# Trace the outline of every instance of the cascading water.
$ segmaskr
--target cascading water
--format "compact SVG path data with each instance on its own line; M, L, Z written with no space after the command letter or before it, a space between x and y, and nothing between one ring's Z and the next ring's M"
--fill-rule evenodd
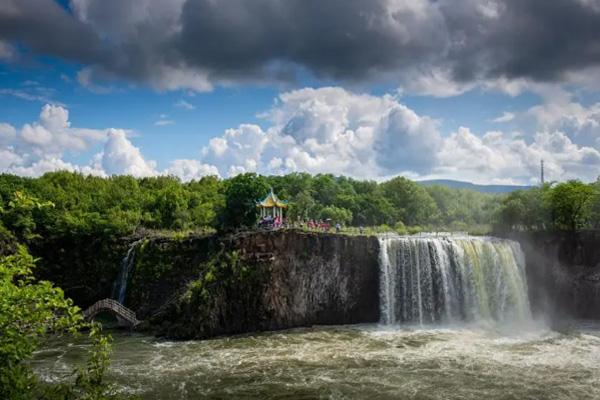
M118 301L122 304L124 304L128 280L130 272L134 262L135 256L135 252L136 248L140 241L135 241L129 248L124 258L122 259L119 273L115 282L113 288L112 298Z
M386 324L409 323L423 324L481 320L525 320L531 318L524 267L524 258L519 244L513 241L487 237L453 236L436 237L432 236L416 237L384 236L379 238L380 246L380 288L381 322Z

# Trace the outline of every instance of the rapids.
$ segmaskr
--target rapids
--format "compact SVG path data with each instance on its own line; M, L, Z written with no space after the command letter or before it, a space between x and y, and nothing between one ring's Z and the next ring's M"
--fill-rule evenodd
M544 329L526 331L520 328L517 335L491 328L470 327L430 329L375 325L369 326L321 327L200 341L170 342L139 335L116 334L109 378L119 392L136 394L145 399L340 399L345 398L368 399L548 399L600 399L600 326L577 326L560 333ZM67 379L71 367L82 361L88 344L55 341L37 353L32 363L35 371L41 378L49 381Z

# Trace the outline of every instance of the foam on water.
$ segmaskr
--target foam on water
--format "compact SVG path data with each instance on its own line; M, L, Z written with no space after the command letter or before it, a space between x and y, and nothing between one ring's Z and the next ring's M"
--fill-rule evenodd
M396 398L419 399L600 399L600 327L587 327L581 332L577 327L565 334L544 329L508 336L495 330L474 327L413 329L395 326L369 325L359 326L304 329L194 342L166 342L138 335L128 336L116 335L109 380L117 384L120 391L139 394L145 399L248 398ZM45 380L66 379L66 369L56 369L56 361L49 352L37 353L33 366ZM55 343L52 348L66 353L61 362L71 365L82 361L86 347L81 345L69 347L64 343Z

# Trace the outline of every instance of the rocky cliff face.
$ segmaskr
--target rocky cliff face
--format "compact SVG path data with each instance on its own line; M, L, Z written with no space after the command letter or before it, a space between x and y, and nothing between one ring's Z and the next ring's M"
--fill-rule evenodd
M346 324L378 321L379 316L378 259L379 246L376 238L307 233L294 231L248 233L222 238L213 237L197 238L180 241L156 239L140 244L125 304L137 311L140 317L149 320L149 328L160 334L178 338L202 338L218 335L264 330L273 330L321 324Z
M340 235L291 232L280 233L270 233L245 235L231 240L232 248L240 249L242 257L248 259L264 257L268 260L260 265L268 270L262 297L265 307L271 317L269 321L265 321L267 329L279 329L290 326L302 326L316 324L342 324L366 322L376 322L379 317L379 269L378 264L379 244L375 237L353 237Z
M558 233L537 232L539 233L514 233L508 236L520 243L525 255L528 283L531 303L534 313L546 315L555 320L570 318L600 319L600 232Z
M159 237L116 240L108 238L80 237L64 238L55 242L43 241L32 245L32 253L42 259L38 272L41 278L52 280L82 307L111 295L123 257L134 242L132 269L127 280L125 305L136 311L139 318L146 320L146 327L157 334L178 338L204 338L217 335L281 329L322 324L343 324L377 322L380 318L379 295L379 241L374 237L292 231L250 232L231 236L177 237ZM566 317L600 319L600 232L574 234L525 233L508 235L521 243L526 259L529 294L534 313L552 316L557 320Z

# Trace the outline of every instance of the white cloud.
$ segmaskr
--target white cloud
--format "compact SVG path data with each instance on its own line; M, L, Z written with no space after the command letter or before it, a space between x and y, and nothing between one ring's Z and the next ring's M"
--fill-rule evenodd
M526 115L535 117L539 124L530 133L493 131L482 134L463 126L446 137L440 133L440 122L418 114L390 95L376 96L353 93L340 88L303 89L282 93L271 109L262 114L263 125L243 124L209 140L196 159L174 159L166 169L159 169L154 161L146 159L139 148L133 144L122 129L95 130L72 127L67 108L49 105L43 107L38 120L17 129L6 123L0 124L0 171L36 176L49 170L64 169L105 176L124 173L135 176L176 175L185 181L215 174L225 177L244 172L279 174L300 171L349 175L357 178L383 179L400 174L413 178L440 177L459 179L482 183L528 183L538 181L540 159L545 159L547 179L558 180L574 178L594 180L600 170L599 129L584 130L591 143L574 140L580 137L561 129L566 126L595 127L595 106L585 107L566 100L569 112L557 120L547 104L529 110ZM67 153L79 154L103 142L105 147L86 165L77 165L63 160ZM523 112L510 117L505 114L500 119L522 118ZM167 116L162 114L160 120L167 120Z
M8 144L12 142L16 137L16 130L12 125L5 123L0 123L0 145L4 144Z
M192 104L182 99L173 104L175 107L180 108L187 110L194 110L195 108L196 107Z
M35 90L30 89L26 90L12 89L4 88L0 88L0 96L11 96L20 99L30 101L37 101L43 103L48 103L63 106L60 102L53 101L47 93L43 91L39 92L41 88L35 88Z
M180 159L172 161L167 169L159 172L154 161L146 160L139 149L128 139L126 130L114 128L99 130L72 127L69 118L69 112L65 107L46 104L42 109L38 121L26 124L18 130L8 123L0 123L0 172L6 172L24 176L38 176L51 171L64 170L101 176L118 175L129 175L140 177L163 175L175 175L184 180L197 179L206 175L215 175L219 173L216 167L196 160ZM87 165L78 165L62 160L66 152L77 154L90 149L94 144L104 143L103 150L95 155ZM167 115L160 115L162 120Z
M166 175L173 175L179 177L184 181L188 181L201 178L201 177L209 175L219 175L218 169L214 166L202 163L197 160L191 159L179 159L173 161L167 169L162 173Z
M165 126L172 125L176 122L175 121L168 119L162 119L162 118L154 122L155 127L156 126Z
M108 139L104 147L101 159L101 164L104 171L109 175L129 175L141 177L157 175L156 166L154 162L145 160L139 149L132 144L126 137L125 131L117 129L108 129Z
M557 130L565 131L574 140L582 144L591 144L595 142L600 135L600 103L591 104L590 106L585 106L572 100L568 94L564 96L551 98L544 102L529 109L526 114L534 119L539 128L546 131Z
M427 171L435 164L435 153L441 144L437 121L420 116L388 95L382 97L354 94L340 88L323 88L319 89L302 89L281 94L275 106L262 115L271 125L265 130L256 125L244 125L226 131L223 136L212 138L202 152L202 160L218 167L221 175L226 176L242 172L255 171L263 173L285 173L295 171L328 172L366 178L385 176L407 171Z
M439 165L436 171L436 175L458 177L475 182L534 183L538 181L540 160L545 159L547 180L582 179L590 181L596 178L600 169L600 152L594 148L575 145L563 132L538 132L530 144L521 138L499 132L489 132L481 137L474 134L467 128L461 127L444 141L444 146L439 156Z
M399 90L401 93L405 91L414 94L423 96L444 97L450 97L459 95L468 91L477 86L474 82L461 83L452 78L450 70L445 70L437 68L430 68L426 70L416 70L407 74L403 80L404 82Z
M588 180L594 180L599 170L600 153L593 147L576 143L560 130L539 129L536 134L528 138L518 133L488 132L479 136L465 127L445 138L439 132L439 122L425 116L420 116L391 96L375 96L354 94L339 88L323 88L298 90L281 94L274 107L262 115L270 125L265 129L255 125L242 125L210 140L203 149L201 160L217 167L222 176L252 171L268 174L288 173L293 171L320 172L349 175L359 178L372 178L381 179L398 174L413 177L442 177L471 180L475 182L528 183L537 180L540 158L546 159L549 179L564 179L577 177ZM506 114L500 117L506 121L515 116Z
M514 120L515 116L515 114L514 113L505 111L503 114L491 120L491 122L498 123L505 123Z

